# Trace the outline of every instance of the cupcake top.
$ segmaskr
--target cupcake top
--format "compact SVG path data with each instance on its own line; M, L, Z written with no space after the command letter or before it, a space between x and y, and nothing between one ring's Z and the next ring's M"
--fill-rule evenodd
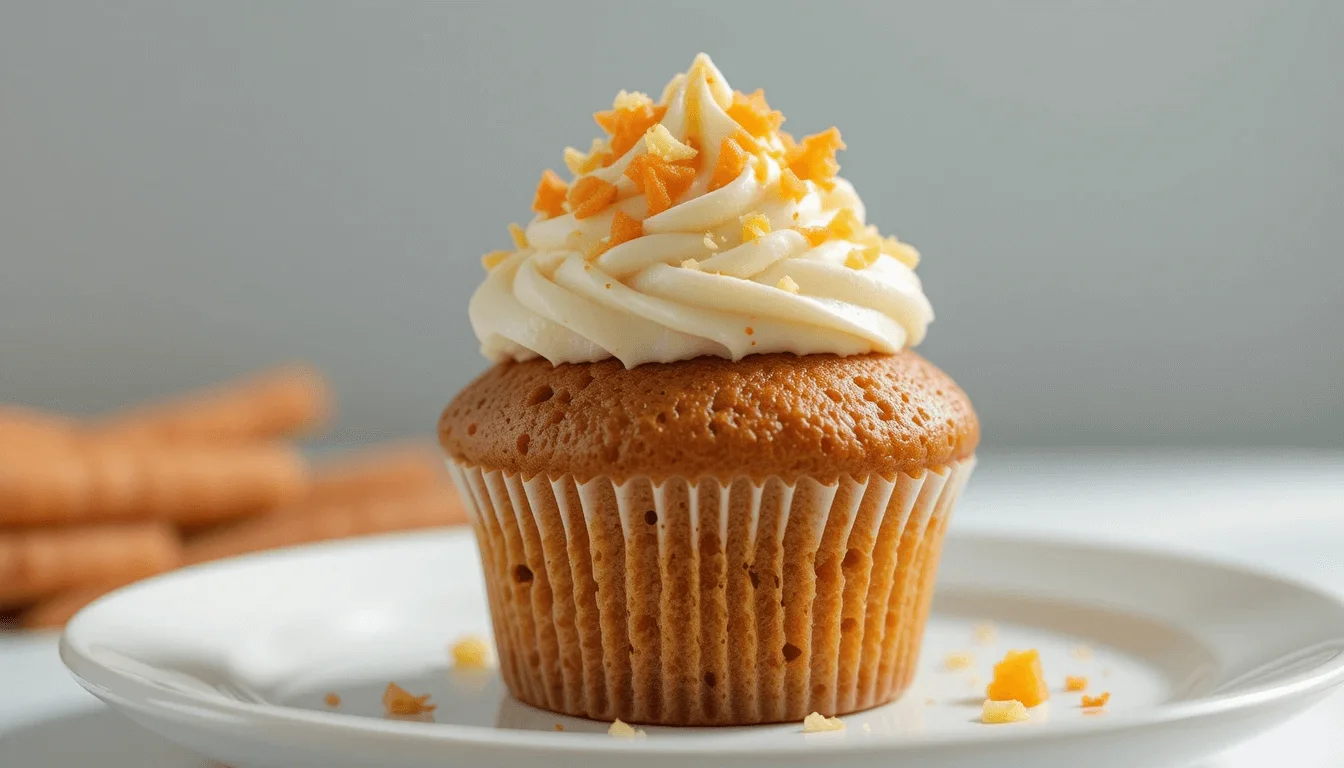
M791 482L804 475L827 482L841 476L893 475L948 465L972 456L979 439L979 423L967 397L949 377L911 350L891 355L753 355L737 362L710 356L674 365L651 365L629 371L616 360L554 367L542 360L495 365L462 390L446 408L439 423L439 441L453 461L534 477L571 475L581 481L604 475L620 482L633 477L731 480L745 475L759 481L772 476Z
M493 361L545 359L556 365L616 359L626 367L711 356L734 360L760 353L829 354L894 353L921 342L934 315L914 270L920 256L912 247L866 224L865 210L852 185L837 175L836 151L846 148L835 127L797 140L780 128L785 118L769 107L761 90L748 95L733 90L707 56L700 54L686 74L674 77L657 102L645 94L620 92L611 109L594 115L606 137L594 140L587 152L566 148L563 159L573 178L568 182L549 169L542 174L532 206L537 215L525 229L511 224L515 249L489 253L481 259L489 274L470 302L470 318L484 355Z

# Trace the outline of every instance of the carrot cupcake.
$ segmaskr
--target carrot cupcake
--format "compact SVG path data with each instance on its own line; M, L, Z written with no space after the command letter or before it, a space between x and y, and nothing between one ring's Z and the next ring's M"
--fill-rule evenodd
M836 716L895 699L914 673L947 518L973 466L979 425L967 397L947 375L908 349L922 340L933 313L914 272L918 252L866 222L864 207L834 159L844 145L835 127L795 141L761 94L735 92L703 54L657 98L623 91L595 120L606 134L585 150L565 149L569 179L543 172L527 228L512 227L515 249L484 256L487 277L470 302L470 318L486 356L496 364L452 399L440 421L440 439L468 506L482 556L502 674L512 694L528 704L575 716L661 725L734 725L799 720L812 711Z

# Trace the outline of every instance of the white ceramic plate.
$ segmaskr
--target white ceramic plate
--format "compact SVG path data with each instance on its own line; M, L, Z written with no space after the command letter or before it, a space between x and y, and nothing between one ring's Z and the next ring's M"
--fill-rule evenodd
M799 724L717 729L650 728L644 741L607 737L605 724L554 715L510 701L495 673L450 670L446 646L457 637L489 631L475 546L466 530L381 537L274 552L179 571L121 590L88 607L69 626L60 647L65 663L88 690L145 726L179 743L237 768L484 765L613 768L686 765L689 761L731 766L984 766L1176 766L1248 738L1302 710L1344 680L1344 606L1318 592L1256 573L1167 555L1057 543L953 535L947 543L922 667L914 689L899 702L845 718L845 731L804 735ZM1026 723L988 726L978 720L991 663L1014 647L1038 647L1055 693ZM385 719L380 702L383 687L392 679L438 704L431 723ZM1110 704L1101 715L1082 712L1078 694L1061 691L1065 675L1087 675L1090 692L1110 691ZM973 670L948 671L942 662L951 651L975 654ZM986 620L998 626L994 642L977 645L974 628ZM322 703L327 691L342 696L338 709Z

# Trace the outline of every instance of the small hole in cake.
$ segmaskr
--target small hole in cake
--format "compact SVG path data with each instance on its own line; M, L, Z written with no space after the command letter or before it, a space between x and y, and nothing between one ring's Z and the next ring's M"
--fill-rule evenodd
M555 397L558 404L565 405L571 402L572 396L568 390L561 390Z
M841 393L837 389L830 387L825 390L825 394L833 401L837 403L841 402L842 398Z
M594 553L592 558L594 563L601 563L603 559L603 554L599 551Z
M854 631L857 627L858 623L856 619L852 617L846 618L841 622L841 629L842 633L849 633Z
M527 565L523 564L515 565L514 572L514 577L516 582L521 583L527 583L533 581L533 573Z
M712 688L716 686L716 675L711 671L705 673L703 678L706 685Z
M852 570L859 567L862 563L863 557L862 553L856 548L850 548L846 553L842 563L842 568L846 570Z
M548 385L541 385L532 391L528 397L527 402L529 406L539 404L548 400L554 395L553 389Z
M580 372L577 384L577 390L582 391L588 387L593 381L592 374L585 370L585 371Z
M908 393L902 391L901 396L902 402L906 403L910 403L910 397Z
M474 436L476 433L478 428L476 423L469 423L467 430L467 434L470 436Z
M753 589L759 588L759 577L755 570L749 570L749 575L752 585Z
M516 447L519 454L526 455L528 451L530 441L530 437L528 433L522 433L516 440Z
M782 650L784 658L786 662L791 662L798 658L801 654L801 649L790 643L786 643Z
M668 420L668 416L665 412L661 412L657 415L655 420L657 424L662 425L666 424Z
M644 516L645 522L649 525L655 525L659 519L655 510L647 510Z

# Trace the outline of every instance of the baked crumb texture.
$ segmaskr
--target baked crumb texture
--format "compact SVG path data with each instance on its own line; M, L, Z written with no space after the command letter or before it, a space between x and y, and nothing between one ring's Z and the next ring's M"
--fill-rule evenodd
M1008 651L1003 660L995 665L992 679L986 691L988 698L995 701L1015 700L1028 707L1035 707L1049 698L1049 690L1042 669L1038 651L1034 649Z
M803 475L826 482L844 476L914 474L971 457L979 439L979 425L968 398L949 377L913 351L891 355L751 355L739 361L708 357L668 364L649 363L628 371L616 360L554 366L544 360L495 365L466 387L446 408L439 423L439 440L450 457L460 463L524 475L573 476L580 481L605 476L619 481L636 476L654 479L714 477L728 482L744 475L760 480L774 475L789 482Z
M1025 721L1029 719L1029 714L1023 702L1016 700L995 700L987 699L983 702L981 719L984 724L1005 724Z
M813 733L845 730L845 724L837 717L826 717L817 712L812 712L803 720L803 733Z

